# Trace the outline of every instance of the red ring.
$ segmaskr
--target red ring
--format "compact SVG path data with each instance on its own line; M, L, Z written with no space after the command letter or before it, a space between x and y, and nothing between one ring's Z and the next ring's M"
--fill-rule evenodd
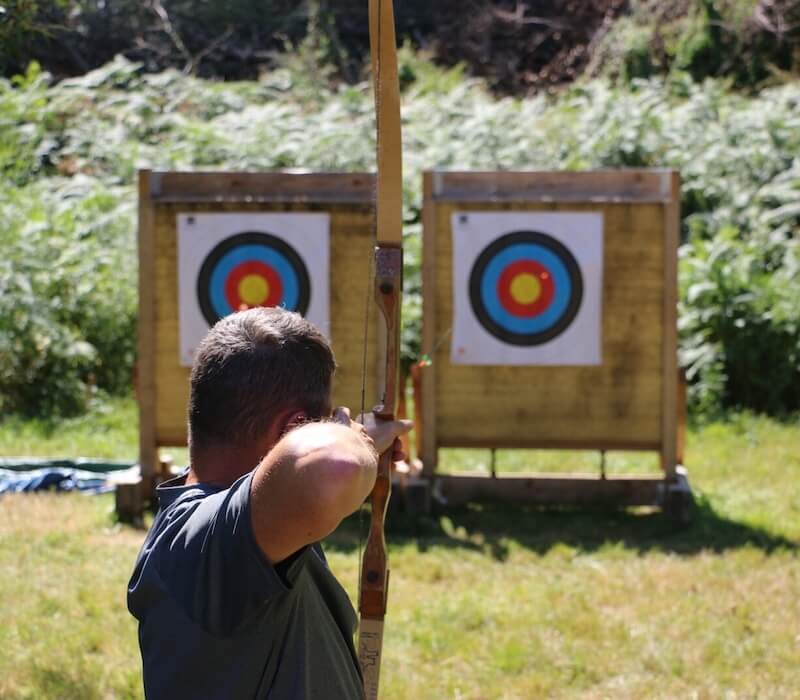
M552 275L546 267L534 260L524 259L512 263L505 268L498 279L497 288L497 293L503 307L510 313L518 317L531 318L543 312L552 302L555 292L555 288ZM521 304L514 299L511 294L511 284L516 276L524 273L531 274L539 280L541 287L541 292L538 298L530 304Z
M231 308L236 311L251 307L240 298L238 287L242 279L249 275L256 275L266 278L269 288L269 295L260 306L270 307L279 305L283 297L283 291L281 279L274 268L260 261L252 260L238 264L232 269L225 282L225 296Z

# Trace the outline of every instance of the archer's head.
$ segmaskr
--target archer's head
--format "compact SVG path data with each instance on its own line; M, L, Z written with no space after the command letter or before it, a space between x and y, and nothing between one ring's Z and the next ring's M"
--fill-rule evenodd
M188 413L190 457L194 470L202 480L207 463L230 462L230 481L253 468L286 431L295 425L330 415L331 382L336 363L329 342L318 329L299 315L281 308L255 308L225 317L210 330L198 349L192 371Z

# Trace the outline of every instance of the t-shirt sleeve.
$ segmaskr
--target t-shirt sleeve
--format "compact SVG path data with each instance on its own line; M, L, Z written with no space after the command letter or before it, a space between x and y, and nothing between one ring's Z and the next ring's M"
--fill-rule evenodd
M151 561L168 593L184 610L190 619L207 632L216 636L230 636L247 623L256 612L275 596L286 593L290 588L263 554L257 544L252 529L250 513L250 487L253 476L252 472L237 481L228 489L197 500L179 501L169 513L154 544Z

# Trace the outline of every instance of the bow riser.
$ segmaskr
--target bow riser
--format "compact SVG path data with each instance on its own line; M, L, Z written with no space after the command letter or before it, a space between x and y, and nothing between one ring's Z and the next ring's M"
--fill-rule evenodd
M361 579L359 608L361 615L359 634L359 657L364 677L365 695L370 700L377 699L384 620L387 602L389 578L384 523L391 490L392 448L380 456L375 484L370 496L371 506L370 530L364 552ZM373 411L377 419L394 421L398 395L401 296L402 288L402 249L390 246L378 246L375 251L375 300L383 316L386 333L385 385L381 404L375 407Z

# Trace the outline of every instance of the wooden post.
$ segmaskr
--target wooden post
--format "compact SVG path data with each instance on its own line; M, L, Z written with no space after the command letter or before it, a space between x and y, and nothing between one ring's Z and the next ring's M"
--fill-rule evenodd
M678 299L677 258L680 233L680 176L677 171L666 172L664 178L669 178L669 199L665 206L664 253L663 329L662 432L661 466L668 480L674 480L676 476L678 438L677 415L677 385L676 378L678 370L677 361L678 344L677 340L677 303Z
M424 450L425 439L424 434L424 403L422 397L422 374L428 363L424 361L414 363L411 367L411 375L414 406L414 421L415 455L416 459L422 461Z
M433 360L436 342L436 331L437 327L435 301L436 275L435 271L436 251L436 211L434 205L434 172L423 172L423 270L423 297L423 323L422 344L423 354ZM431 479L436 471L437 461L436 407L436 367L433 363L426 367L422 376L422 401L417 410L425 409L422 415L422 433L424 437L421 454L424 477Z
M398 419L404 419L408 417L407 387L408 381L408 374L402 366L400 372L398 390L398 402L396 415ZM409 462L411 461L410 441L408 433L400 438L401 444Z
M158 454L156 431L155 341L154 335L155 323L155 300L154 296L155 272L154 238L155 213L152 195L152 173L148 169L139 172L139 212L138 231L139 272L138 360L137 365L138 395L140 428L139 457L142 478L143 500L148 500L153 494L157 472Z

